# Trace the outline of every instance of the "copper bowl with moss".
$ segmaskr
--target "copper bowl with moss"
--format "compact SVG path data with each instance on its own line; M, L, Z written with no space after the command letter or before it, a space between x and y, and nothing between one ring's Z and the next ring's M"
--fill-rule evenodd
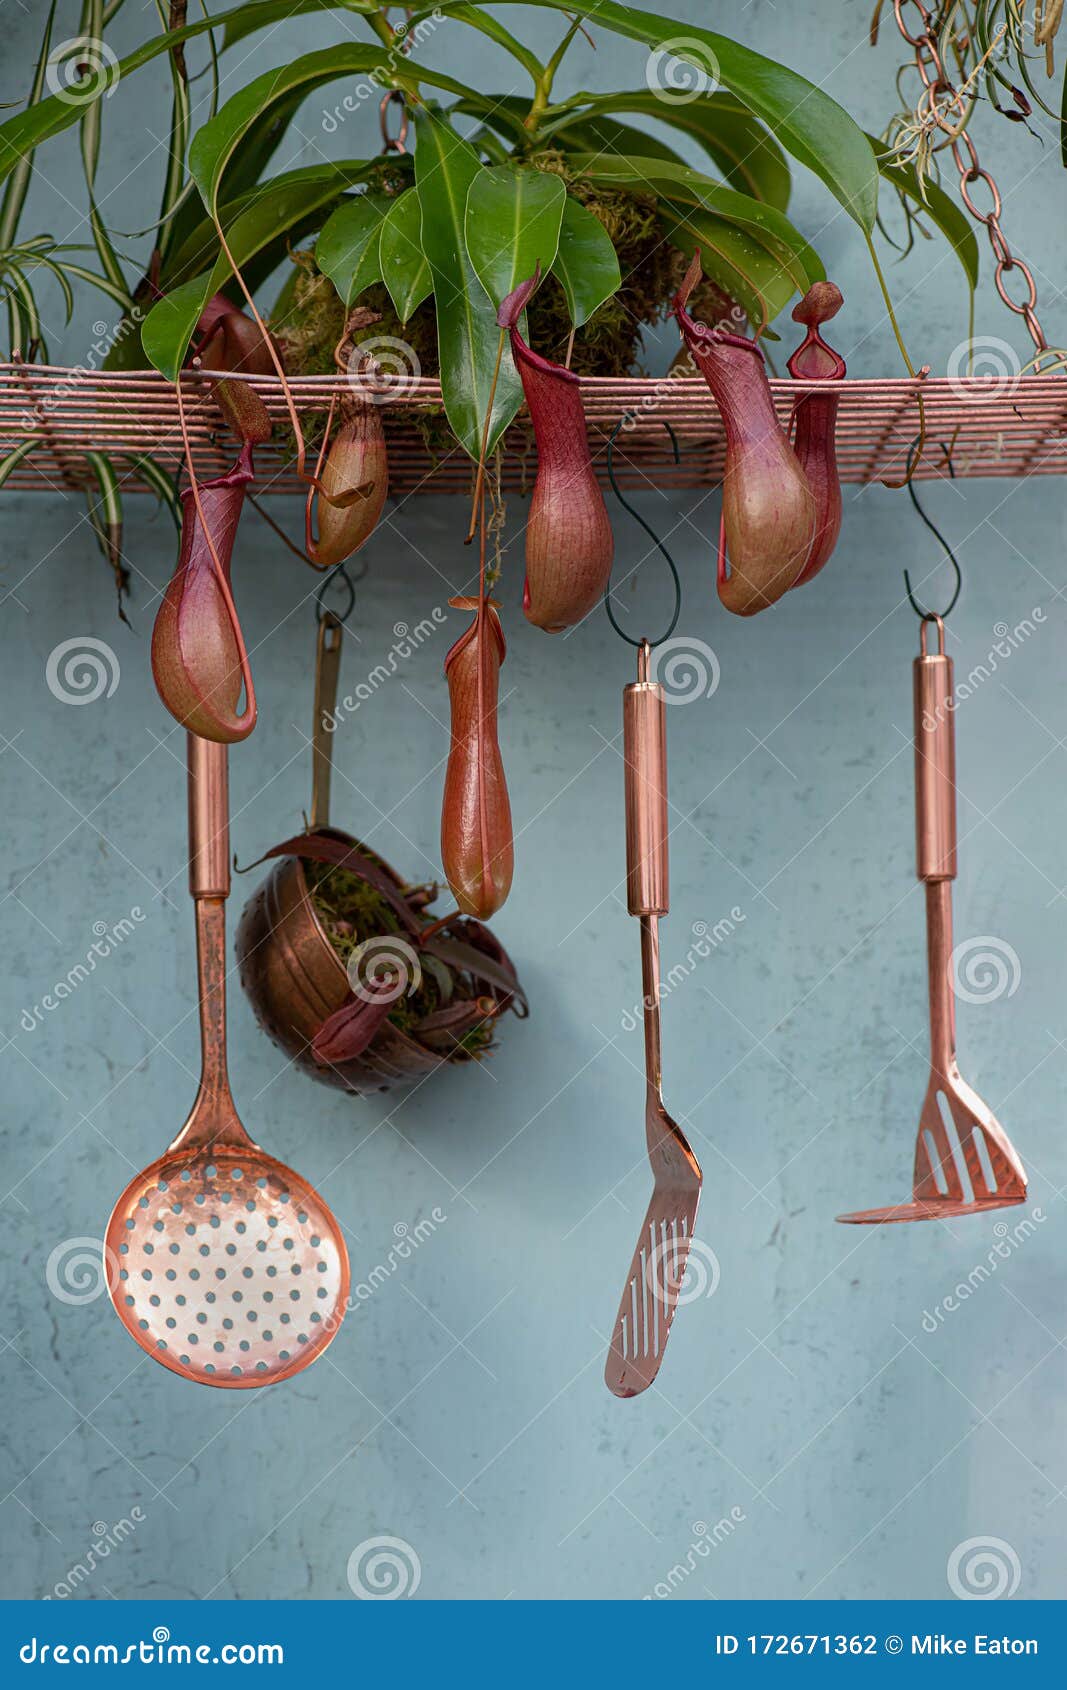
M381 857L346 833L327 827L297 837L267 854L277 859L244 908L235 938L240 978L261 1027L296 1066L319 1082L344 1091L365 1093L415 1081L441 1066L482 1060L493 1047L496 1022L507 1009L524 1017L527 1003L510 959L488 927L458 914L442 929L427 912L438 887L407 884ZM358 1055L342 1060L321 1056L321 1033L350 1007L357 1007L352 981L352 960L386 941L414 960L407 983Z

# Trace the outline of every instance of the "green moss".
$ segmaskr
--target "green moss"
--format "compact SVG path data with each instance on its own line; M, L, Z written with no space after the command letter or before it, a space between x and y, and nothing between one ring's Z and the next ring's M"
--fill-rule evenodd
M366 940L392 936L407 938L407 931L389 901L360 875L350 870L303 859L303 867L313 905L336 953L346 965L353 951ZM423 955L419 986L401 997L391 1009L387 1020L398 1029L418 1039L418 1025L422 1019L448 1003L477 996L471 978L450 968L433 956ZM491 1018L457 1039L457 1050L451 1059L478 1058L492 1048L494 1023ZM380 867L387 866L362 842L358 848Z

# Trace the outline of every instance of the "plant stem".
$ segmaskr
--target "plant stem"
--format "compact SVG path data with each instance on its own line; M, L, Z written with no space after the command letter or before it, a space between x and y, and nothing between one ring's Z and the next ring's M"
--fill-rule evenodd
M547 63L543 73L538 81L533 102L523 124L535 139L538 134L540 122L548 107L556 74L582 22L580 16L571 25L554 53Z
M914 377L916 373L911 361L897 320L885 277L871 236L867 234L866 241L878 283L897 345L909 375Z

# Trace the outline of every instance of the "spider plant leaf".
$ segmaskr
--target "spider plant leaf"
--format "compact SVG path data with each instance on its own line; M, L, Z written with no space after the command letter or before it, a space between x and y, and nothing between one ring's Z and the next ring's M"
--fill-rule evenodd
M34 437L22 441L8 452L0 461L0 488L2 488L10 476L21 464L41 443L40 438Z
M880 174L897 192L915 203L946 238L957 255L972 290L979 284L980 249L972 224L962 209L938 183L929 177L921 177L914 164L899 159L887 151L884 143L870 135L869 140L876 157Z
M33 149L29 146L15 162L0 207L0 250L10 247L13 243L28 189L33 167ZM30 112L41 103L46 76L57 0L50 0L42 41L24 113Z

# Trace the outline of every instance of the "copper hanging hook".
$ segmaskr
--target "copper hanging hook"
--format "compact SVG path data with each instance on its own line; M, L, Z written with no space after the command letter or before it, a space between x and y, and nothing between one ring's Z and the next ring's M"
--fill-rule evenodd
M409 121L406 108L405 97L401 90L394 89L384 95L380 103L380 126L384 153L388 154L392 152L406 155L407 151L406 141L409 129ZM396 137L390 134L388 122L388 111L390 106L399 104L401 111L400 125Z

